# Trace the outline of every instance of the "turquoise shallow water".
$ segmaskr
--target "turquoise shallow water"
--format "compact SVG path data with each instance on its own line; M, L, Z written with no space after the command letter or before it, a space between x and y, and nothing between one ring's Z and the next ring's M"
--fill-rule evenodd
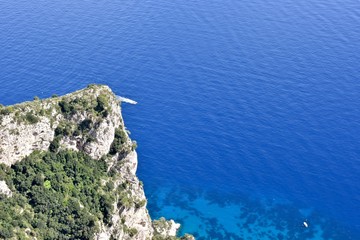
M356 0L263 1L259 0L161 1L105 0L69 1L0 1L0 103L9 104L33 99L35 95L42 97L71 92L94 82L108 84L117 94L137 100L137 106L123 105L123 112L127 127L138 142L139 164L138 175L144 182L152 217L167 216L183 223L182 232L190 232L203 239L360 239L360 147L360 86L359 82L360 70L360 3ZM311 226L306 229L301 226L305 218Z
M181 234L188 232L193 233L197 239L318 239L352 239L352 233L347 229L340 225L335 221L329 219L318 213L314 209L306 208L301 208L283 199L255 199L244 196L224 194L217 192L206 192L193 190L189 195L189 191L181 191L177 188L163 188L149 196L152 200L150 206L156 217L165 216L170 216L176 219L182 223ZM304 228L304 220L308 224L308 228Z

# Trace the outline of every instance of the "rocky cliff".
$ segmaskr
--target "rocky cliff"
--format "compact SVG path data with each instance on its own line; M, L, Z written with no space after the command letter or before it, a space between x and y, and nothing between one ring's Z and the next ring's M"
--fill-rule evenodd
M142 185L136 175L137 164L136 143L130 139L128 133L125 128L120 108L120 103L109 87L100 85L90 85L85 89L60 97L55 96L51 98L42 100L36 98L32 101L5 107L0 105L0 163L11 166L21 161L27 156L35 152L48 151L55 153L64 150L70 150L76 152L82 152L94 159L106 162L108 177L101 180L101 184L108 187L112 202L111 213L108 221L97 221L97 230L92 238L97 239L176 239L176 232L180 225L164 219L152 222L146 207L147 202ZM6 184L5 180L0 179L0 192L8 198L12 198L12 192L17 189ZM28 227L25 237L41 240L41 236L34 237L31 231L37 231ZM186 236L182 239L194 239L190 236Z

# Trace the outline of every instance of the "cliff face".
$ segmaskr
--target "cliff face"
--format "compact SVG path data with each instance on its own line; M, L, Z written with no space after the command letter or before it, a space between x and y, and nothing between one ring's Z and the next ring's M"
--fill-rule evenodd
M84 152L97 159L109 152L110 146L114 139L115 128L120 127L124 128L119 106L115 96L107 86L92 86L85 89L61 97L57 97L44 100L36 100L19 104L1 109L0 124L0 162L10 165L21 160L35 150L47 150L54 139L55 135L55 129L58 127L67 127L74 131L77 126L88 124L86 131L71 136L67 135L61 139L61 143L62 147ZM98 101L99 96L103 97L104 102ZM99 106L99 110L93 110L100 104L108 106ZM100 110L106 112L99 114Z
M174 237L179 226L172 221L161 220L163 223L159 229L159 220L153 224L146 208L147 203L142 184L136 176L137 163L136 144L129 138L122 119L119 101L108 86L93 85L82 90L60 97L55 97L43 100L37 99L31 102L27 102L7 107L0 107L0 163L10 166L20 161L36 150L57 152L62 149L70 149L74 151L82 151L93 158L106 161L108 168L108 173L111 173L112 195L114 199L110 223L98 222L99 231L94 235L94 239L161 239ZM11 190L4 181L0 181L0 191L9 197L13 196ZM103 179L103 185L108 184L109 179ZM186 239L193 239L189 235Z

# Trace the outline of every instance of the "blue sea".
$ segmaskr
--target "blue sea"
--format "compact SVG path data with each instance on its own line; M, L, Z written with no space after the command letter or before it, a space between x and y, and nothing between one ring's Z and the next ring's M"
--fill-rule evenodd
M360 239L360 2L356 0L268 0L142 0L63 0L59 1L35 0L1 0L0 8L0 103L7 105L33 99L34 95L45 98L55 94L61 95L85 87L90 83L108 84L116 94L136 100L138 105L122 105L124 119L133 139L138 142L139 165L138 176L144 183L150 213L153 218L164 216L182 223L181 233L190 233L201 239ZM303 226L304 220L309 224L308 229Z

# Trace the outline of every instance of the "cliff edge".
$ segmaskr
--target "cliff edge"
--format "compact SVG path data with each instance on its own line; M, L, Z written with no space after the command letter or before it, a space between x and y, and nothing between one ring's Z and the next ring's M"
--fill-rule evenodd
M0 105L0 207L10 206L0 216L0 239L51 239L51 237L67 239L75 239L70 228L72 222L77 227L82 217L88 219L87 232L75 234L81 234L76 238L89 239L179 239L176 234L180 225L164 219L152 221L146 207L147 203L142 183L136 176L137 163L136 143L130 139L121 114L119 101L109 87L102 85L90 85L86 88L60 97L56 96L42 100L36 98L32 101L5 107ZM56 212L51 201L56 201L64 216ZM15 224L14 215L22 220ZM180 239L193 239L189 234ZM86 186L87 180L89 185L98 183L90 188ZM43 201L37 198L47 198ZM70 205L74 208L69 211Z

